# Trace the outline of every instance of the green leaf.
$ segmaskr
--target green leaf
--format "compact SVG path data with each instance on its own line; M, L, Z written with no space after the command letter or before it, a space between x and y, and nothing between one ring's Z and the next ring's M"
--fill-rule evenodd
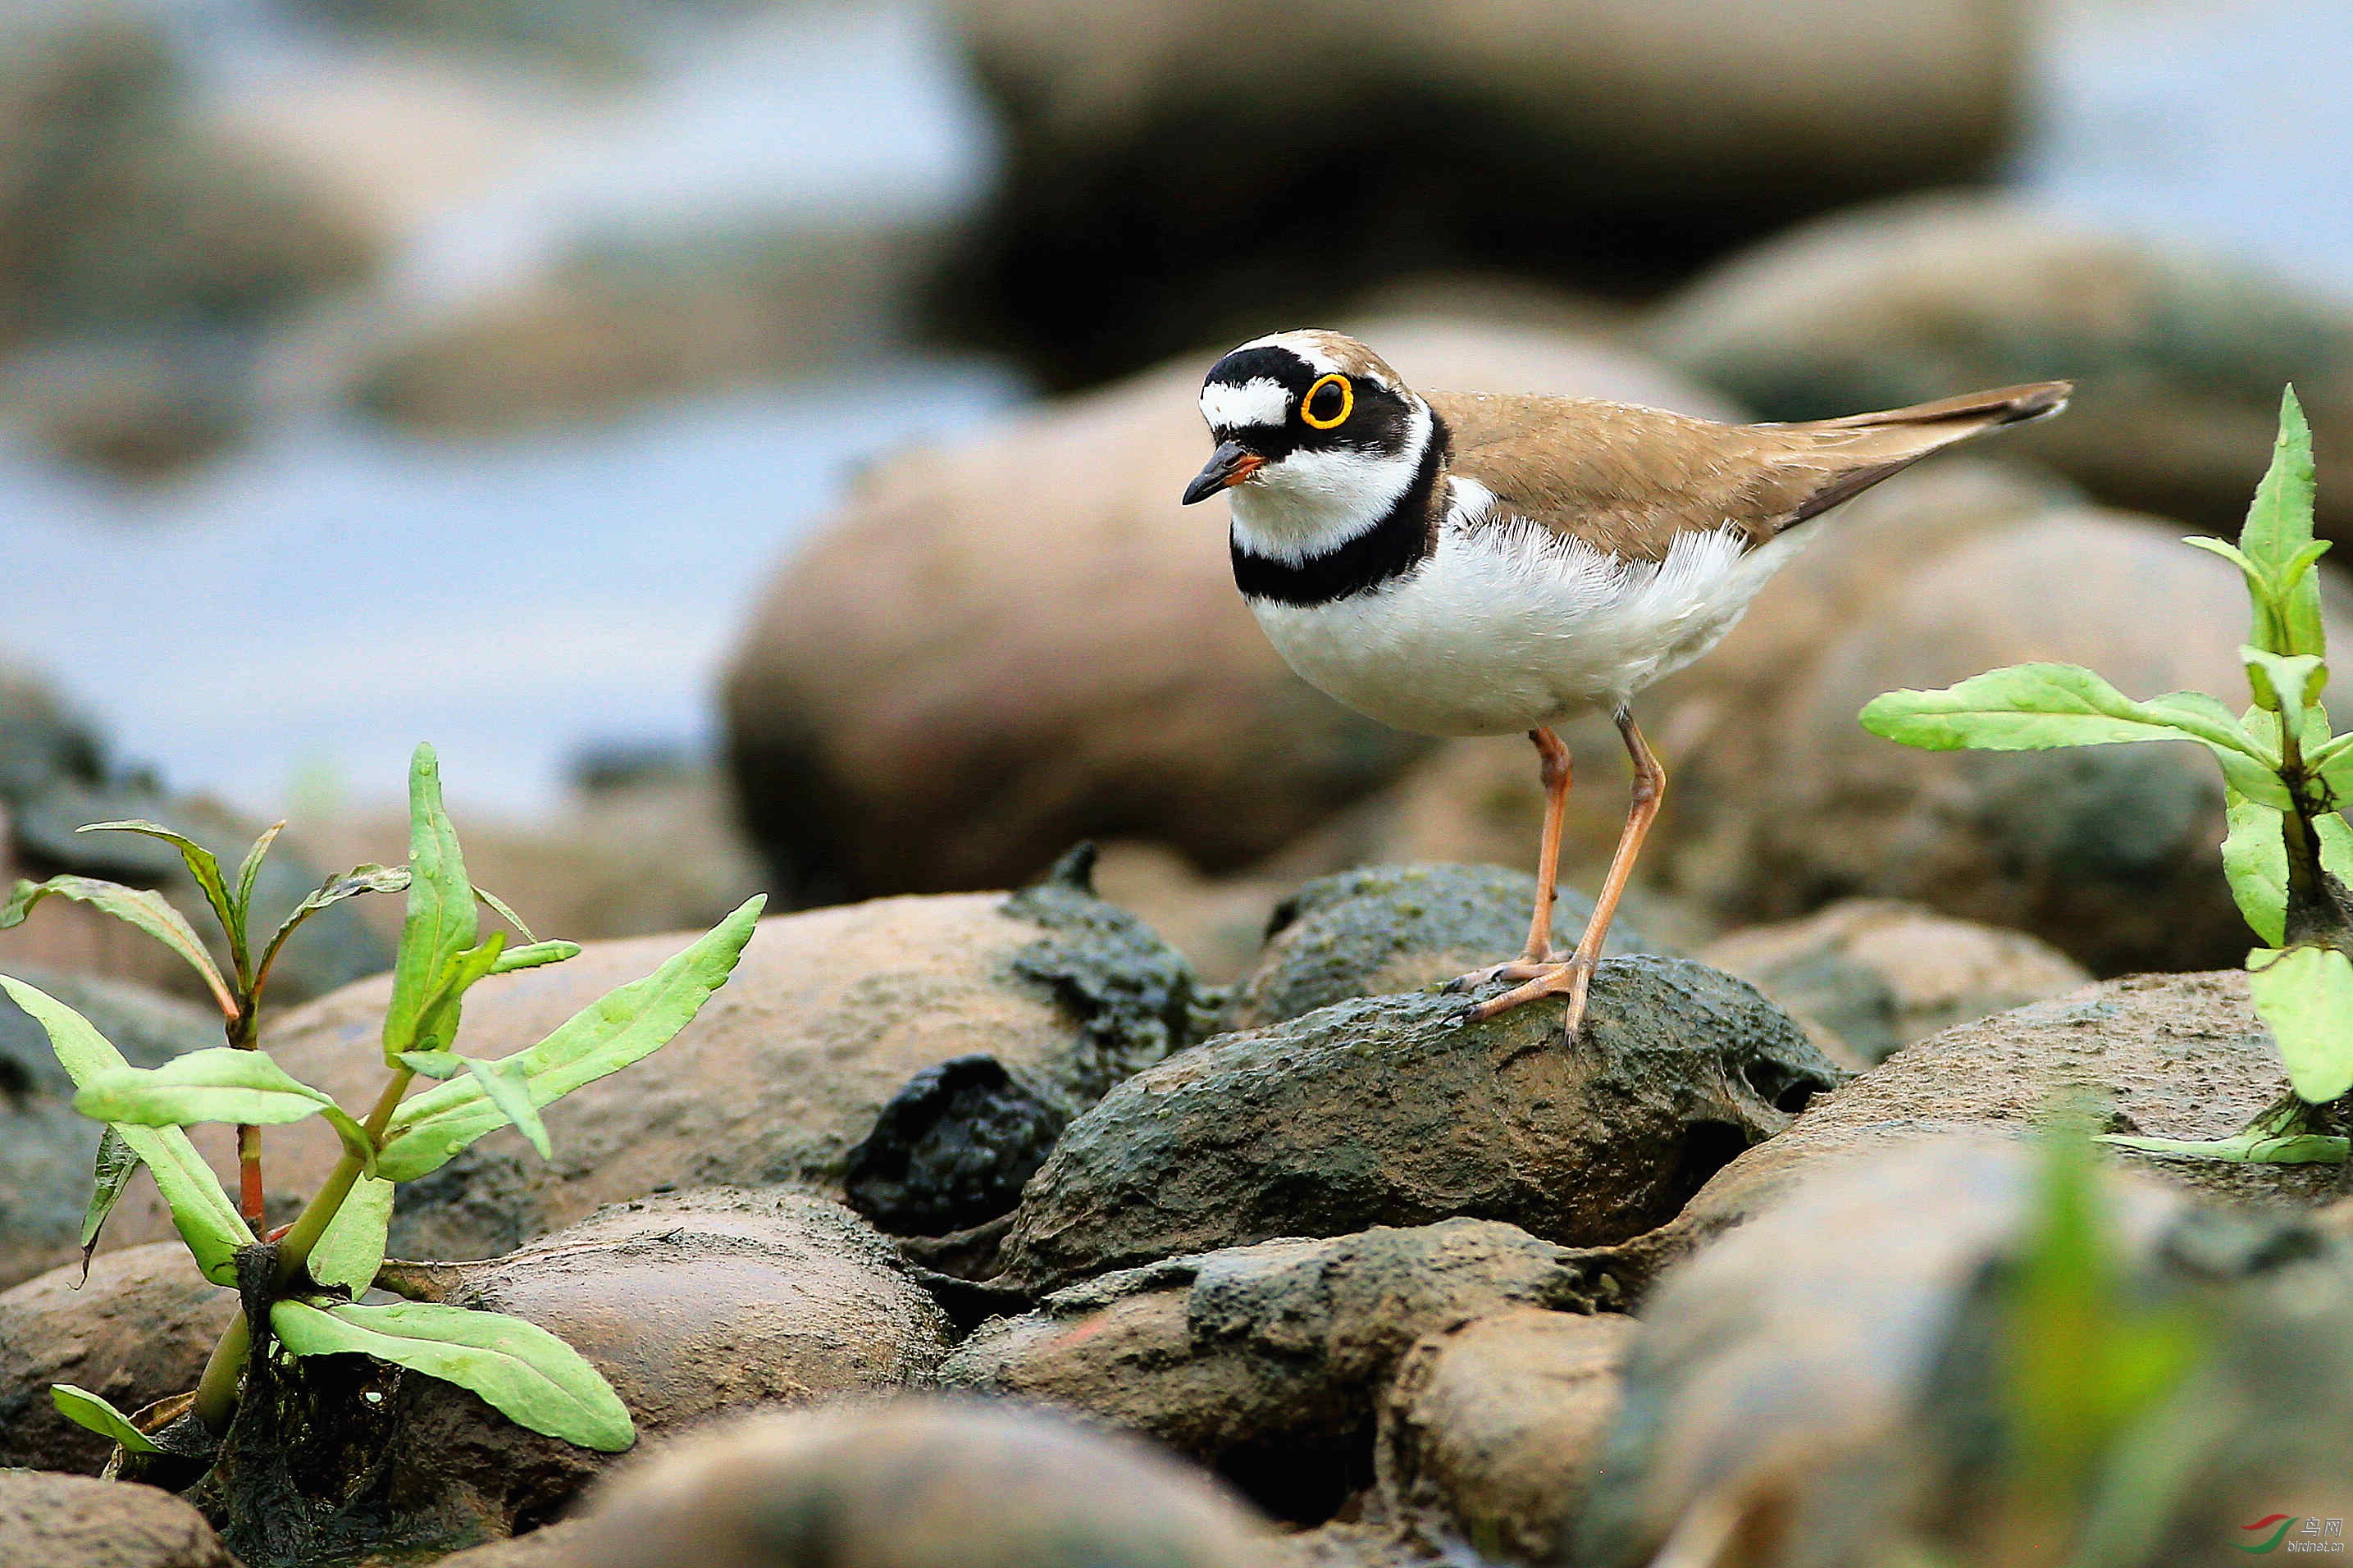
M5 906L0 906L0 931L19 924L41 900L53 895L89 904L148 933L181 956L206 982L225 1016L233 1019L239 1014L237 1000L202 942L185 919L157 892L75 875L59 875L41 883L20 881Z
M125 1125L116 1129L122 1140L151 1171L179 1231L206 1278L217 1284L236 1284L236 1250L254 1244L255 1237L209 1168L180 1129ZM24 982L0 974L0 988L44 1028L62 1068L79 1087L106 1073L129 1068L121 1053L76 1011Z
M2274 946L2284 941L2287 878L2283 811L2253 802L2234 789L2226 789L2228 831L2221 851L2227 882L2243 918L2261 941Z
M182 834L156 823L140 818L88 824L75 829L81 834L113 831L130 832L159 839L175 847L204 894L237 954L244 953L239 920L224 882L218 860L211 851Z
M486 889L476 886L474 892L477 898L490 908L509 924L522 936L525 944L534 944L538 942L528 927L508 904Z
M301 924L317 912L344 900L363 894L401 891L410 887L411 876L406 868L387 868L369 862L330 879L308 896L290 911L273 934L265 950L256 973L266 974L274 962L279 950Z
M263 1052L223 1047L187 1052L152 1070L125 1067L95 1074L78 1092L74 1104L80 1114L121 1126L183 1126L206 1122L262 1125L288 1124L315 1114L325 1117L348 1149L372 1171L374 1149L364 1130L326 1094L290 1076Z
M2297 734L2302 735L2302 713L2319 701L2327 679L2324 659L2313 655L2286 656L2243 645L2238 651L2248 675L2256 705L2283 714L2293 712L2297 716Z
M577 955L582 950L579 943L558 940L521 946L502 952L489 973L498 974L564 962Z
M341 1304L322 1308L283 1300L271 1308L271 1326L279 1340L297 1356L361 1352L467 1388L522 1426L599 1451L619 1452L633 1445L636 1434L627 1408L594 1366L556 1336L519 1318L436 1303L402 1302L380 1306Z
M91 1258L103 1226L142 1163L117 1129L110 1125L104 1128L94 1162L93 1190L80 1229L79 1239L83 1283L87 1281Z
M505 932L494 932L479 945L452 956L437 980L415 1025L413 1048L386 1058L389 1066L421 1055L447 1051L453 1042L461 1018L463 994L477 982L496 970L503 947Z
M438 1080L446 1080L462 1076L466 1069L466 1059L448 1050L421 1051L412 1050L401 1054L396 1062L418 1075Z
M356 1182L309 1256L307 1267L311 1277L322 1286L345 1289L355 1296L370 1287L384 1258L396 1192L394 1184L364 1173Z
M466 1058L465 1064L500 1113L522 1132L543 1161L553 1159L552 1144L543 1123L532 1099L529 1082L514 1058L487 1061Z
M244 951L248 943L252 896L260 868L276 839L288 825L282 818L265 829L258 837L240 864L231 906L235 920L235 941L239 950Z
M76 1424L109 1438L131 1453L160 1453L160 1447L104 1398L71 1384L55 1384L51 1386L52 1401L58 1413Z
M410 779L411 830L407 911L396 962L394 986L384 1026L384 1053L388 1062L418 1043L418 1027L450 961L474 945L478 927L473 889L466 876L458 837L443 807L437 757L429 745L419 744L413 757Z
M2292 386L2284 391L2278 436L2270 467L2258 487L2239 541L2239 548L2264 578L2269 603L2260 603L2250 642L2275 654L2324 656L2326 651L2317 579L2306 571L2288 587L2288 574L2296 560L2315 542L2312 527L2316 479L2308 424Z
M2229 789L2252 801L2274 810L2284 812L2293 807L2293 797L2277 772L2272 768L2237 752L2213 749L2215 757Z
M2238 756L2267 766L2278 759L2266 755L2227 707L2202 692L2170 692L2142 703L2127 698L2093 671L2072 665L2039 663L2006 667L1934 692L1908 689L1883 694L1864 707L1860 717L1864 728L1889 740L1926 749L2035 750L2083 745L2194 739L2206 744L2220 756Z
M2353 962L2336 949L2300 944L2282 951L2259 950L2249 957L2250 984L2256 1010L2272 1031L2296 1094L2310 1104L2327 1103L2353 1089Z
M581 1086L633 1063L660 1047L686 1026L731 973L754 931L765 896L751 899L702 937L644 979L622 986L580 1011L537 1045L505 1060L524 1078L533 1107L543 1107ZM393 1181L408 1181L435 1170L476 1140L507 1122L478 1078L445 1082L407 1100L394 1113L380 1157L379 1172Z

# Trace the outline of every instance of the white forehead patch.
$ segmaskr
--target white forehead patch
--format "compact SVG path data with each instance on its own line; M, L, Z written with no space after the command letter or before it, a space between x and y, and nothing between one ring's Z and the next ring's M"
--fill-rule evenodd
M1213 382L1205 385L1200 397L1201 411L1208 424L1215 430L1228 430L1252 426L1282 426L1289 413L1290 395L1284 386L1271 378L1260 377L1239 384Z
M1266 347L1281 348L1295 355L1308 364L1313 374L1318 376L1338 371L1341 366L1323 349L1318 333L1301 331L1289 331L1265 336L1244 344L1233 352Z

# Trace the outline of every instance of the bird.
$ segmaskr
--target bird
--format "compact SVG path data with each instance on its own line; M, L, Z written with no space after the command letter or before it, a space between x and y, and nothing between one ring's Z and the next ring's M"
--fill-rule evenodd
M1368 346L1337 331L1306 329L1265 335L1229 352L1208 370L1198 401L1216 449L1182 494L1187 506L1226 494L1234 582L1267 637L1297 675L1349 708L1398 729L1440 737L1525 733L1536 749L1545 796L1535 910L1520 954L1449 983L1465 994L1504 981L1513 988L1465 1007L1463 1018L1480 1022L1546 996L1567 995L1566 1040L1577 1039L1604 939L1666 789L1666 773L1638 728L1630 705L1643 689L1704 656L1728 633L1766 583L1824 527L1815 519L1929 454L1992 430L2049 417L2063 410L2073 384L2058 380L1983 391L1890 410L1798 423L1731 425L1636 405L1552 395L1418 392ZM1609 712L1634 768L1626 823L1581 940L1567 953L1555 950L1550 924L1572 758L1554 726L1595 709Z

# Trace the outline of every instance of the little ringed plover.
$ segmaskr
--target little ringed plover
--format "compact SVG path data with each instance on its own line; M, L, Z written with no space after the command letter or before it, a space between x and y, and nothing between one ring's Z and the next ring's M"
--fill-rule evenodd
M1628 708L1634 694L1713 649L1767 582L1819 530L1800 526L1930 453L1991 429L2049 416L2064 407L2072 384L2056 381L1976 393L1900 409L1799 424L1734 426L1598 399L1416 392L1366 345L1335 331L1291 331L1259 339L1227 353L1209 372L1198 400L1217 449L1183 494L1187 505L1224 491L1230 498L1230 558L1238 587L1275 647L1303 679L1353 709L1400 729L1444 737L1525 731L1538 751L1546 798L1530 936L1518 959L1459 978L1458 989L1505 979L1515 986L1470 1010L1481 1020L1546 995L1567 994L1567 1036L1576 1038L1607 930L1660 802L1666 777ZM1551 726L1592 708L1610 711L1634 764L1630 812L1585 933L1572 953L1554 951L1549 922L1571 759Z

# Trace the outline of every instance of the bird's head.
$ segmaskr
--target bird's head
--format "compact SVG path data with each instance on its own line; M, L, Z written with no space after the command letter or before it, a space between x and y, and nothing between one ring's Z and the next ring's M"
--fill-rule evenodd
M1309 545L1310 538L1384 516L1412 484L1434 430L1430 408L1377 354L1350 337L1324 331L1293 331L1261 338L1227 353L1208 374L1198 402L1217 449L1183 493L1186 505L1230 489L1237 521L1277 544Z

